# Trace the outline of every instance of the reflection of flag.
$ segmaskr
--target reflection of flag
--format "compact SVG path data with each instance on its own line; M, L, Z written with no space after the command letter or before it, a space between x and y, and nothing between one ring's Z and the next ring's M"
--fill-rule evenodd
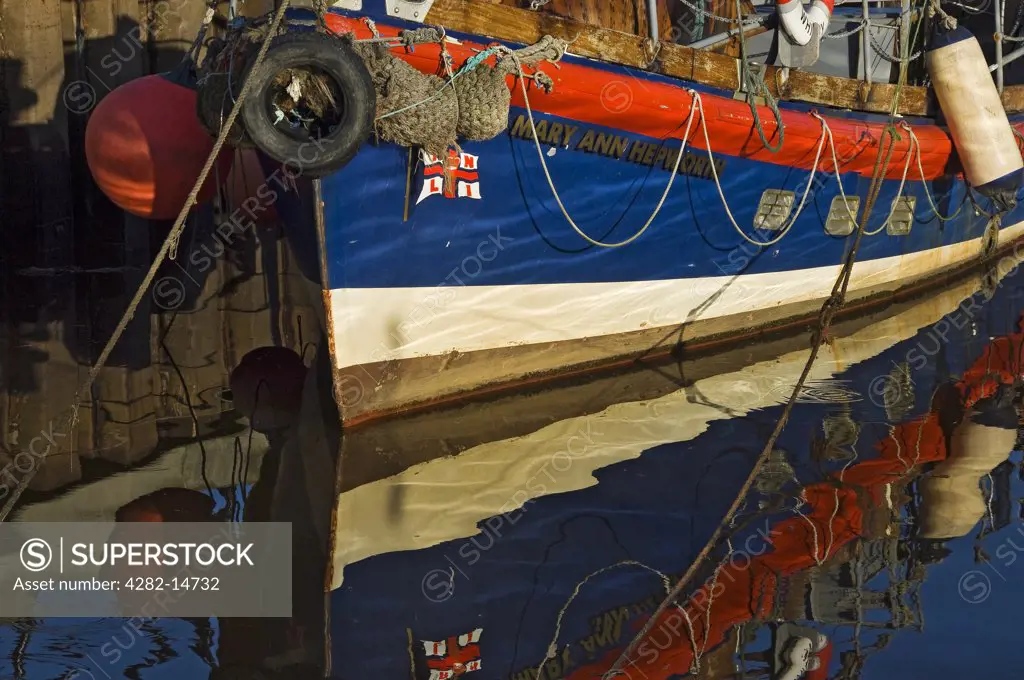
M423 154L424 167L424 184L417 204L434 195L443 195L449 199L465 197L480 200L481 196L478 169L479 157L470 154L460 153L452 149L444 159L428 154Z
M480 638L483 630L478 628L466 634L450 637L446 640L437 642L433 641L422 641L422 648L430 674L428 680L450 680L457 677L457 671L461 671L458 675L481 669Z

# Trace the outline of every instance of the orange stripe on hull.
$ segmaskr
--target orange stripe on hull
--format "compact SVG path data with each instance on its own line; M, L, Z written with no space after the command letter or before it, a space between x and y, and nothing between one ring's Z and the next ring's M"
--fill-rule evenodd
M536 113L554 115L588 124L612 128L660 139L681 139L691 100L684 81L677 85L621 74L582 64L563 61L557 69L550 68L545 71L555 81L555 89L550 96L534 88L530 103ZM702 94L713 152L742 157L803 169L811 169L821 132L820 123L809 113L784 110L785 142L781 150L774 154L765 149L753 128L752 118L747 103L718 95ZM861 121L826 116L835 140L837 156L843 172L855 172L868 177L872 175L885 123L881 116L866 114L877 120ZM944 128L929 124L913 126L921 146L921 161L926 179L933 179L947 174L946 166L955 155L951 139ZM437 73L441 48L436 45L419 45L414 52L403 54L405 60L423 73ZM369 29L361 20L330 14L328 18L329 27L337 33L354 33L358 39L373 37ZM909 136L904 133L896 144L886 174L887 179L901 179L910 149ZM477 54L486 44L467 42L447 46L457 65ZM759 110L766 136L773 138L777 130L771 109L761 106ZM689 144L704 150L703 135L695 127ZM392 37L400 32L396 27L378 25L381 36ZM523 107L521 88L513 87L513 105ZM831 171L830 152L825 149L820 167ZM920 175L912 158L908 179L919 180ZM614 88L614 106L609 100L610 88Z

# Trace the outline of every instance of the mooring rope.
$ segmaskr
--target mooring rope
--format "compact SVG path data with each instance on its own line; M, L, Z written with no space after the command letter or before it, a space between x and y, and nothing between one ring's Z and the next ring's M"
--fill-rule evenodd
M894 198L888 216L878 228L873 231L865 232L865 236L871 236L879 234L889 226L903 192L913 153L912 148L907 150L907 156L896 198ZM897 136L890 147L890 156L899 138ZM912 214L911 218L912 222L914 218Z
M640 568L656 575L661 579L666 593L671 591L670 581L666 574L639 561L627 559L601 568L590 573L577 583L572 593L557 615L554 635L548 647L546 655L536 670L535 678L544 678L543 669L548 660L556 657L557 653L558 639L561 634L561 628L564 617L570 606L582 589L591 579L611 570L626 566L631 566Z
M256 72L264 61L272 40L279 29L291 0L281 0L264 40L236 101L217 139L209 156L166 239L117 326L85 379L77 391L71 408L72 412L66 420L67 429L72 429L77 424L80 397L85 393L89 393L100 372L106 364L114 348L124 333L163 263L169 256L174 260L178 243L191 209L198 201L198 195L213 168L235 122L241 112L241 105L250 93L253 82L252 74ZM49 449L38 462L21 478L0 510L0 523L5 520L49 454Z
M627 662L639 642L647 636L663 614L687 587L701 565L721 539L727 526L735 516L750 491L760 470L767 460L784 428L809 376L818 354L826 331L843 304L851 281L853 268L864 234L864 226L873 209L891 158L895 140L884 154L881 143L876 159L864 212L865 218L858 227L855 240L846 258L830 295L823 304L818 315L816 328L812 334L810 355L773 431L730 507L710 538L682 577L640 630L633 638L603 678L612 678L622 674L623 665ZM897 87L888 125L882 135L895 136L895 112L901 88ZM906 67L901 70L901 83L905 79Z
M745 38L746 29L742 26L738 32L740 51L739 63L741 68L739 88L746 93L746 100L759 137L765 148L772 153L780 151L784 143L785 129L777 99L771 94L764 79L763 71L753 69L747 54L747 50ZM769 142L757 106L757 97L762 97L772 113L775 120L778 139L774 145ZM740 0L734 0L738 15L741 9Z

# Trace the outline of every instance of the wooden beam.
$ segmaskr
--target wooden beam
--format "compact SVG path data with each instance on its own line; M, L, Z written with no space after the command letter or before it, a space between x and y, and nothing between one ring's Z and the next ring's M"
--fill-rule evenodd
M444 26L454 31L482 35L514 43L531 44L548 35L572 41L571 54L646 70L731 91L738 90L738 61L730 56L663 42L657 62L651 64L643 45L644 37L586 24L566 18L491 3L484 0L436 0L427 18L428 23ZM889 112L897 91L896 84L867 84L857 80L802 71L791 71L784 81L781 69L769 65L765 78L769 91L782 100L803 102L838 108L885 114ZM938 110L926 87L904 86L900 95L898 113L907 116L932 116ZM1006 87L1003 97L1008 113L1024 112L1024 86Z

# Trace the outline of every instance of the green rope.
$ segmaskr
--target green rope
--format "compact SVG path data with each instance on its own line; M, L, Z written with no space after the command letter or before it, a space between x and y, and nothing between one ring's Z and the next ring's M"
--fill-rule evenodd
M690 41L693 42L698 40L704 37L705 23L705 11L699 11L694 13L696 14L693 26L690 32Z
M741 26L738 31L740 46L741 81L740 86L746 94L746 99L752 115L758 135L766 149L775 154L782 148L784 141L784 128L781 113L777 101L769 91L762 74L751 69L747 56L745 37L745 27ZM762 97L774 116L778 132L778 139L776 144L771 144L766 136L757 106L756 100L758 96ZM738 17L741 12L740 0L735 0Z

